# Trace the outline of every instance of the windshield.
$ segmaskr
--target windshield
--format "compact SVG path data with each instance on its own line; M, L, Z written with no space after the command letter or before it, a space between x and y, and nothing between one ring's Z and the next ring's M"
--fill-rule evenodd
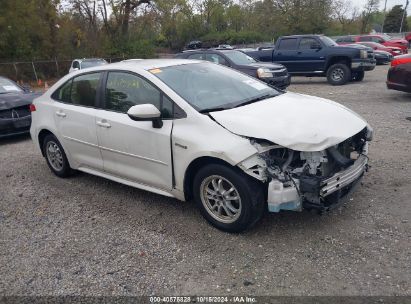
M228 109L247 103L278 95L279 92L260 81L228 68L212 63L206 62L202 63L189 64L167 67L160 69L154 69L149 71L152 73L184 99L197 110L201 112L207 112Z
M223 52L226 56L236 64L239 65L245 65L256 62L256 60L249 56L239 51L227 51Z
M4 78L0 78L0 94L10 93L15 92L23 92L23 90L13 82L9 80Z
M319 36L319 39L327 46L337 46L336 42L330 38L326 36Z
M82 69L87 68L103 65L107 64L108 63L104 60L88 60L86 61L82 61L81 64Z

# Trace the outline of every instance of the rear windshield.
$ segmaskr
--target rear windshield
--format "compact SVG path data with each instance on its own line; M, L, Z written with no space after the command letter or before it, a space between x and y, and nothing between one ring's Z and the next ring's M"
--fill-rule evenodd
M245 65L256 62L256 60L249 56L239 51L224 51L223 53L232 61L236 64L239 65Z
M0 78L0 94L3 94L17 92L23 92L23 90L13 82L9 80L4 78Z
M104 60L89 60L85 61L82 61L81 63L81 67L82 69L87 68L103 65L107 64L108 63Z
M330 38L326 36L319 36L319 38L325 45L330 47L331 46L337 46L336 42Z

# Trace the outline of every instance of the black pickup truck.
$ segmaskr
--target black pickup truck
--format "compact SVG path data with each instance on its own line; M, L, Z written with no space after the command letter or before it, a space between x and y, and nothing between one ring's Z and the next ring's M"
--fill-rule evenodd
M318 76L327 77L328 82L333 85L343 85L350 81L362 81L364 77L365 71L369 71L375 69L376 61L372 50L339 46L330 37L319 35L296 35L292 36L285 36L279 38L274 46L255 50L244 50L243 52L259 61L280 63L286 67L291 75L306 76Z

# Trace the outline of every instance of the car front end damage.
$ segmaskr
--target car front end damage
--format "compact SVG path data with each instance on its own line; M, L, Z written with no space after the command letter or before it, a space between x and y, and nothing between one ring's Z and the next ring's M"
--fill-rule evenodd
M304 209L322 211L330 210L346 200L349 194L355 187L368 169L368 142L372 140L373 130L368 126L360 132L338 144L321 151L311 152L297 151L274 144L265 140L250 139L252 145L260 152L240 163L239 167L248 174L261 181L266 185L268 208L269 212L277 212L284 210L302 211Z

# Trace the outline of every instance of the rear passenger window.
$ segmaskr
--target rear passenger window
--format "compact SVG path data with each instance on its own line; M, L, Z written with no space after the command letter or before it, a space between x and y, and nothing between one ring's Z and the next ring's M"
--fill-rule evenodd
M69 101L70 103L70 95L71 91L72 79L71 79L68 81L56 91L53 93L51 97L56 100L68 103Z
M296 50L297 48L297 39L295 38L285 38L280 40L280 44L278 48L282 50Z
M56 100L77 105L91 107L95 107L97 91L101 73L91 73L78 76L68 81L50 96Z
M97 91L98 86L100 77L100 73L93 73L89 74L81 75L74 78L71 88L71 97L70 99L72 104L79 105L93 107L95 106Z

